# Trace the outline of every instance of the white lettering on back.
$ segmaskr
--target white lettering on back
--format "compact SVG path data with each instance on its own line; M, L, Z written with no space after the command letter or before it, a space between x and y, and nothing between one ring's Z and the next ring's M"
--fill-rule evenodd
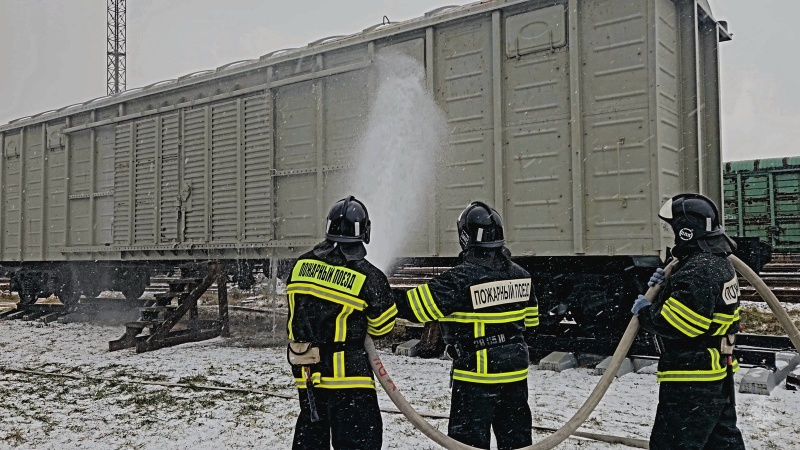
M471 298L474 310L504 304L513 303L526 302L530 299L531 287L531 279L528 278L524 279L518 279L504 280L480 284L470 287Z

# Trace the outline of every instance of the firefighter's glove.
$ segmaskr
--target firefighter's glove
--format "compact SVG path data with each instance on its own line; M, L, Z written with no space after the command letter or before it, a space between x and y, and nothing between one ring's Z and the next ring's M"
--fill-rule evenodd
M648 300L645 296L640 294L637 298L634 303L631 311L633 315L638 316L640 310L647 306L651 304L650 300Z
M648 287L652 287L663 284L665 280L664 269L658 267L648 282Z

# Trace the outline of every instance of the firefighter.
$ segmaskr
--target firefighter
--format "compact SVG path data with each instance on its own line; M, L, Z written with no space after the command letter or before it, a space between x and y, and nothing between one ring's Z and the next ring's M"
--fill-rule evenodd
M363 344L367 333L376 338L387 335L394 327L397 311L386 276L365 259L366 253L365 245L370 242L370 222L366 207L352 195L334 203L327 217L325 240L298 258L287 281L287 290L290 313L287 325L289 343L288 354L298 389L301 411L296 423L293 449L316 449L339 448L380 449L382 445L382 423L373 376Z
M638 318L643 329L661 338L663 346L658 365L659 401L650 441L650 449L709 449L722 450L745 449L742 436L737 426L733 375L738 369L738 362L732 355L735 335L739 329L740 314L739 287L736 272L727 257L737 246L723 231L718 210L713 201L699 194L680 194L668 200L659 212L659 217L671 226L675 238L672 253L679 261L672 275L664 281L663 270L658 270L650 280L650 285L664 284L660 294L652 304L642 295L635 301L632 311Z
M526 328L538 325L538 309L529 273L511 260L505 245L502 220L498 212L482 202L473 202L462 212L457 221L458 238L462 249L458 265L408 292L395 291L399 316L414 322L439 321L447 353L453 358L451 407L448 436L473 447L490 448L490 427L494 432L499 450L532 445L532 426L527 383L529 353L523 334Z

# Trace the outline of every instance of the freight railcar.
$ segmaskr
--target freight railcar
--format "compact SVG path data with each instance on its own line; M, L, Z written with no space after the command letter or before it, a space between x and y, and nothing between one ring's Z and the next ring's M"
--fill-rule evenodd
M726 230L730 235L745 238L755 238L770 245L774 253L800 253L800 157L789 157L729 162L725 164L724 177L725 223Z
M702 192L720 203L722 196L722 165L720 157L719 45L730 38L726 24L715 20L707 0L496 0L434 10L415 20L373 26L353 35L321 39L302 48L275 51L251 61L242 61L27 117L0 126L0 260L25 304L54 292L66 302L107 289L121 290L131 299L141 294L154 268L210 258L242 269L299 254L322 238L325 209L344 193L332 187L350 174L349 155L366 120L376 84L376 58L398 51L424 64L426 82L450 125L449 143L426 220L402 256L440 264L460 251L453 228L454 215L473 199L489 201L503 214L510 251L535 274L546 328L567 318L584 325L582 333L606 333L610 323L623 324L628 314L622 304L636 296L642 276L662 259L672 237L655 216L664 199L682 191Z

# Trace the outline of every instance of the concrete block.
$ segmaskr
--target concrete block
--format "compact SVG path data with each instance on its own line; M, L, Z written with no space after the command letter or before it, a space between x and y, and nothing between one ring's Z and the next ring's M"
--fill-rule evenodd
M780 384L785 378L785 388L788 390L796 390L800 389L800 368L797 367L800 365L800 356L795 352L782 352L777 354L776 355L776 364L777 368L776 373L776 384Z
M539 361L539 370L549 370L558 372L577 367L577 360L574 354L562 352L554 352Z
M636 373L637 372L643 369L657 364L659 360L655 359L647 359L633 358L633 362Z
M420 339L412 339L410 340L398 345L395 350L395 354L398 355L413 357L417 355L420 342Z
M769 395L776 385L775 373L765 368L756 367L751 369L745 374L740 383L739 390L740 393L746 393L764 395Z
M800 390L800 368L796 369L787 376L785 384L785 388L788 390L793 390L795 391Z
M625 358L619 368L617 372L616 377L620 377L627 374L632 372L635 370L633 362L630 358ZM594 370L594 375L603 375L608 368L611 363L612 357L607 357L596 366Z
M780 352L775 355L776 363L776 381L778 384L786 378L800 363L800 355L795 352Z
M773 372L765 368L754 368L748 371L744 376L740 384L739 392L744 393L750 393L764 395L770 395L770 392L779 384L787 379L786 388L791 390L791 386L798 378L794 378L791 382L789 379L792 375L795 370L800 363L800 356L795 352L780 352L775 354L776 366L776 370Z

